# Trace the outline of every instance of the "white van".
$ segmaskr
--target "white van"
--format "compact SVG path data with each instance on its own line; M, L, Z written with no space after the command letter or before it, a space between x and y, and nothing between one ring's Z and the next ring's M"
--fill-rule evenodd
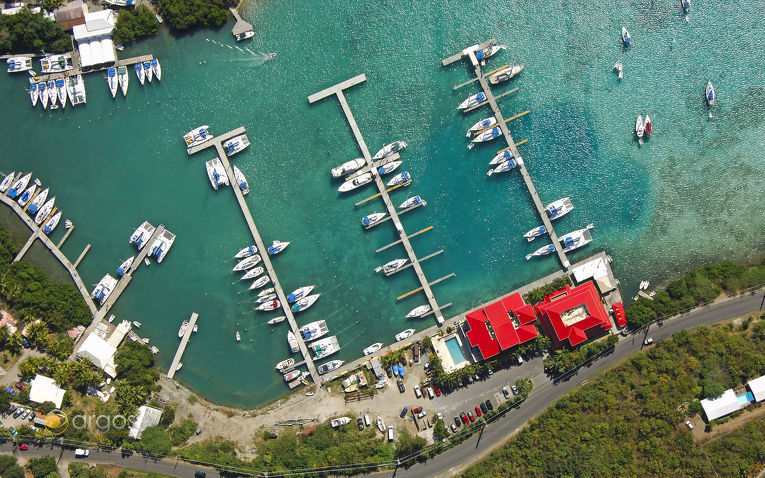
M89 454L89 450L85 449L79 449L79 448L75 450L75 457L80 458L84 458L88 456Z
M369 427L371 424L371 422L368 414L365 414L364 417L364 422L366 427Z
M389 426L387 435L388 437L388 441L391 442L394 440L394 435L393 437L394 430L393 426Z
M435 395L432 387L428 387L427 390L428 395L431 400L433 400L435 397Z

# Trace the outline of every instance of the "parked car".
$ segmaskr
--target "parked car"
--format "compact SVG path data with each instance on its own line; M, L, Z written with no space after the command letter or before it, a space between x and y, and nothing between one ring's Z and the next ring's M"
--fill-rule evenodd
M443 416L441 412L437 412L436 416L437 420L439 420L443 422Z
M22 444L18 446L19 450L25 451L29 449L29 446L25 444Z
M488 412L488 409L485 403L480 403L480 411L484 413L484 414Z
M456 427L455 424L451 424L451 429L452 433L456 433L457 429L457 425Z
M400 414L400 418L404 418L408 411L408 408L406 407L404 407Z
M206 478L206 472L197 470L196 472L195 470L195 478Z
M511 387L513 392L513 394L517 395L519 392L516 386L515 385L511 385L513 386Z
M428 387L427 390L427 392L428 396L431 400L435 398L435 396L434 391L432 387Z
M388 428L387 437L389 442L392 442L394 439L394 430L393 426L389 426Z
M460 418L456 416L454 418L454 422L457 427L459 427L461 424Z
M88 456L89 454L89 450L87 449L83 449L77 448L75 451L75 457L78 458L84 458Z
M427 414L425 410L419 410L418 408L419 412L417 413L417 417L421 419L425 417Z
M463 423L466 424L468 423L468 418L464 411L460 415L460 417Z
M472 412L468 412L468 417L471 423L476 421L474 420L476 419Z
M488 410L493 410L493 405L490 399L487 399L485 402L485 406L486 406Z
M690 430L693 430L694 427L692 423L688 420L687 421L686 419L685 424Z
M476 382L480 380L480 376L476 373L474 376L474 379Z
M492 368L488 367L490 368L487 368L488 375L492 376L494 372Z
M480 417L482 416L482 412L480 407L476 405L474 409L476 413L476 416Z
M510 395L510 392L507 387L503 387L502 390L503 396L504 394L505 399L509 399Z
M414 388L414 392L417 399L422 398L422 395L421 390L419 385L415 385Z
M401 365L405 366L409 364L407 364L407 359L405 354L403 354L400 361Z
M14 418L18 418L24 411L24 410L25 409L19 408L14 412L13 416Z
M520 354L519 356L518 354L517 359L517 361L519 365L523 364L523 359Z
M399 388L400 393L404 393L405 391L405 387L402 379L398 379L397 382L398 390Z
M438 387L433 387L433 389L435 393L436 397L440 397L442 393Z
M361 430L363 431L364 429L364 423L363 418L359 417L358 419L357 417L357 427Z
M643 343L645 346L649 345L653 343L653 338L649 337L650 338L646 338Z
M22 383L18 383L17 385L16 383L16 388L17 388L22 391L26 389L26 385Z

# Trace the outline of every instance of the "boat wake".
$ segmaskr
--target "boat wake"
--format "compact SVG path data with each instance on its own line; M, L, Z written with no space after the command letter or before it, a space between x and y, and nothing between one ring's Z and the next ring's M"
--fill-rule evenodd
M245 47L244 49L238 46L232 46L218 42L218 41L207 38L205 40L221 47L226 47L232 50L235 49L243 53L249 53L249 57L239 58L233 61L247 62L251 66L259 66L268 61L276 58L277 54L275 53L271 53L255 52L249 48Z

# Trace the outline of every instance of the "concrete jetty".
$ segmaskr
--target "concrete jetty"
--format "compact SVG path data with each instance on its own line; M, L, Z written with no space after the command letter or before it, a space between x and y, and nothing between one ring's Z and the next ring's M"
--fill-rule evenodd
M482 44L467 48L459 54L460 59L467 57L473 66L476 77L488 100L483 104L489 104L501 130L510 150L515 158L521 158L506 122L497 104L496 99L484 75L479 61L475 56L475 52L485 48ZM547 213L523 161L518 161L518 166L526 186L543 224L547 230L550 240L555 248L556 252L565 271L569 269L570 263L565 254ZM456 55L442 61L444 66L458 60L452 60Z
M285 316L286 316L291 329L296 337L306 365L315 383L321 383L320 377L302 337L286 296L276 274L267 251L267 247L260 235L248 206L240 189L233 180L234 176L233 170L222 145L226 140L245 133L245 128L241 127L186 150L190 155L211 147L215 148L227 174L231 181L231 188L234 193L241 210L261 257L263 266L270 277Z
M373 175L380 195L384 202L388 213L395 226L396 230L407 253L410 265L414 270L426 296L429 304L439 324L444 321L441 311L407 235L399 218L398 213L389 196L386 187L379 174L374 173L374 162L356 121L342 91L366 81L366 74L361 74L313 94L308 97L309 103L314 103L332 95L337 96L347 120L369 169L373 171Z
M83 250L74 263L74 268L78 267L80 263L89 251L91 247L91 244L87 244Z
M40 228L34 231L24 245L17 254L13 261L16 262L20 261L38 237L40 233Z
M73 64L74 68L66 71L47 74L42 73L34 77L40 81L46 81L60 79L80 74L84 75L95 72L104 71L112 67L116 68L124 66L129 66L138 63L142 63L154 59L153 54L143 55L116 61L114 64L110 64L100 67L88 67L87 71L85 71L81 68L79 60L79 52L75 49L72 53Z
M68 238L73 231L74 229L74 225L71 225L67 230L65 234L62 238L57 245L58 248L61 248L62 246Z
M236 8L230 7L229 9L235 18L236 20L235 24L232 29L232 34L236 37L246 32L253 30L253 26L249 23L243 20L239 14Z
M179 363L180 363L185 350L198 318L198 315L195 311L191 316L185 331L169 369L166 378L173 379Z

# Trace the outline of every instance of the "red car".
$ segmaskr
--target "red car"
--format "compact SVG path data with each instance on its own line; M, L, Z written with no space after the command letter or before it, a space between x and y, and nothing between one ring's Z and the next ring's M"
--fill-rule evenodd
M472 412L468 412L468 416L471 423L474 422L475 422L475 417Z
M461 421L462 419L463 424L468 424L468 420L469 421L465 413L463 411L460 415Z
M438 387L433 387L435 393L437 397L440 397L442 393Z
M476 415L479 417L483 416L482 415L482 413L479 407L477 405L475 408Z
M20 444L18 448L23 451L27 450L29 449L28 445L24 444Z

